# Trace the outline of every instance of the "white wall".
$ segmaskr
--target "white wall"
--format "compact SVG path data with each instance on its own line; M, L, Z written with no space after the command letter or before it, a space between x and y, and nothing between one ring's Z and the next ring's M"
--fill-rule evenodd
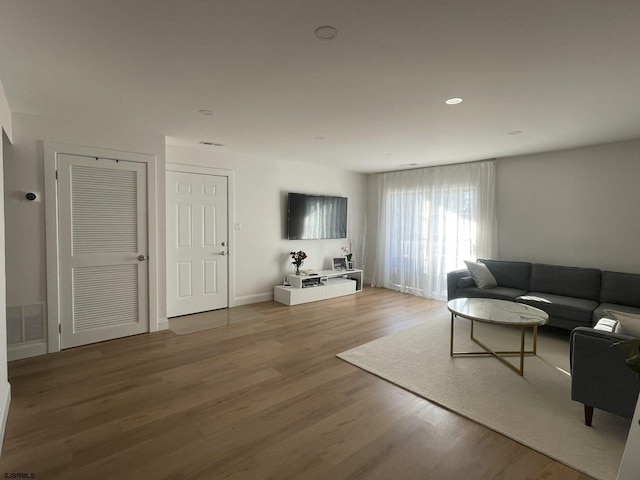
M0 453L2 445L10 401L10 385L8 381L7 358L6 317L6 287L5 264L5 250L4 195L2 194L3 184L3 167L5 146L8 145L12 135L11 120L11 113L5 96L3 87L0 81L0 195Z
M367 236L366 240L367 244L366 266L365 271L365 283L371 283L373 275L373 271L375 262L375 256L378 233L379 207L378 175L374 174L369 174L367 178Z
M241 158L214 147L208 150L168 145L167 150L167 162L226 169L234 172L234 203L235 218L230 219L231 226L239 222L242 229L234 231L235 241L230 245L231 259L235 266L235 305L271 299L273 295L273 285L281 284L285 274L294 272L288 252L302 250L309 254L302 269L330 269L330 259L335 256L343 256L341 248L347 244L345 239L290 241L285 239L286 193L291 192L348 196L349 227L351 236L354 240L360 237L365 213L366 183L365 175L301 163Z
M158 192L157 207L157 228L149 233L157 239L158 254L156 260L158 268L157 278L150 279L150 290L157 294L157 318L152 318L150 322L166 322L164 225L165 209L164 189L165 152L164 137L106 128L86 122L61 120L14 113L12 117L13 123L14 141L5 160L4 173L6 219L6 273L9 280L7 287L7 305L12 306L26 305L42 302L46 304L45 231L45 210L44 197L41 203L24 201L24 192L44 192L44 142L48 141L155 155L157 163L156 183Z
M499 159L497 169L497 206L499 237L499 258L506 260L520 260L572 266L584 266L625 272L640 273L640 256L638 252L638 240L640 236L638 209L640 205L640 140L541 154Z

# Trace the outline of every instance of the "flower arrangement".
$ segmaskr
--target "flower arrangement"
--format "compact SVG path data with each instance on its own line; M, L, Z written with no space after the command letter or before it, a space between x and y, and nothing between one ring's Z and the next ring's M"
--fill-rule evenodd
M296 266L296 275L300 275L300 268L303 264L305 259L307 258L307 254L304 251L300 250L301 251L294 252L290 252L291 257L293 260L291 263Z
M345 255L348 262L351 262L353 254L350 251L350 246L344 246L343 248L342 246L342 250Z

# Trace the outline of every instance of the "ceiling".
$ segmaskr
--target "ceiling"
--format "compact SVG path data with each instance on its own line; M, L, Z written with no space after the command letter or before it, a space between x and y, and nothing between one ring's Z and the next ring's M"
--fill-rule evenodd
M533 153L640 138L640 1L636 0L206 0L0 0L0 76L12 111L85 122L168 136L168 143L197 146L248 158L307 162L366 173ZM337 39L318 40L313 31L326 24L338 29ZM462 97L464 102L450 106L444 103L449 97ZM200 146L202 140L223 146Z

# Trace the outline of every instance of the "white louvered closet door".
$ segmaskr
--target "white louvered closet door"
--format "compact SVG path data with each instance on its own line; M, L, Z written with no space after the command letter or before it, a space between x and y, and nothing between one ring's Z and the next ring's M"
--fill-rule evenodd
M60 298L61 349L147 332L148 324L146 165L141 163L67 155L58 155Z

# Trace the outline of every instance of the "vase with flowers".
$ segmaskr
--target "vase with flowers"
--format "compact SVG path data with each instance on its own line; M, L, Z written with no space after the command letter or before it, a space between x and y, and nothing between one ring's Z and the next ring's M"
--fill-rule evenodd
M300 250L301 251L294 252L290 252L291 258L294 260L291 262L296 268L296 275L300 275L300 268L303 264L305 259L307 258L307 254L304 251Z
M345 246L341 248L346 258L347 262L352 262L352 257L353 255L350 250L350 246Z

